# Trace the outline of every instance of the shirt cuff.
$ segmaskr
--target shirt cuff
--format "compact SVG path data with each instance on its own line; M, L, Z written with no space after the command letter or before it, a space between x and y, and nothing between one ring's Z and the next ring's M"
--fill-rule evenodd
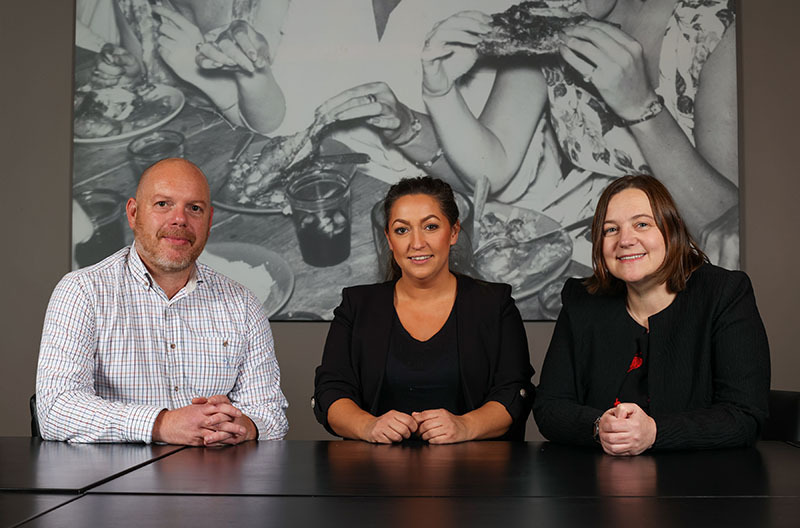
M125 429L124 433L128 442L143 442L147 444L152 443L152 437L153 427L158 416L162 411L168 409L159 407L136 405L129 406L128 416L126 418Z

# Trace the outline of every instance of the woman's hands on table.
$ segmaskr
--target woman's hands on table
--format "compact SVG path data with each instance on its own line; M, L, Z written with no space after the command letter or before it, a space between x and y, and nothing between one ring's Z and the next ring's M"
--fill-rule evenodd
M462 416L455 415L444 409L433 409L420 412L415 412L411 415L393 410L374 418L367 423L362 435L363 440L374 443L387 443L400 442L414 435L432 444L446 444L466 441L471 439L467 425L467 420Z
M444 409L431 409L409 414L395 410L391 410L379 416L375 416L363 410L350 398L340 398L331 404L327 413L328 424L335 433L345 438L358 439L373 443L395 443L416 436L433 444L446 444L478 439L495 438L504 434L512 424L512 419L503 405L495 401L490 401L478 408L463 415L455 415Z
M462 416L455 415L444 409L435 409L412 413L412 416L418 425L418 433L422 440L427 441L432 444L446 444L462 442L472 439L468 425L467 420Z
M599 423L599 439L604 451L608 454L616 456L632 456L640 454L651 447L655 443L657 431L656 422L635 403L621 403L606 411L601 417Z
M375 443L391 443L400 442L411 437L411 435L417 431L417 423L414 418L405 413L393 410L391 410L380 416L374 418L367 422L362 434L362 439L368 442Z

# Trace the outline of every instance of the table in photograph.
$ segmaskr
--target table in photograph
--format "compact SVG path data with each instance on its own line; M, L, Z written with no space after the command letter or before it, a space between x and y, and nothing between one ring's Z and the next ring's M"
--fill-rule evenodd
M595 449L574 448L547 443L476 442L447 446L412 444L384 446L348 441L279 441L246 444L228 448L185 448L92 488L77 499L40 516L23 526L117 526L121 527L250 525L267 526L403 526L492 526L532 524L538 526L748 526L771 527L796 526L800 510L800 449L781 442L760 442L756 448L692 452L656 453L629 458L612 458Z
M350 183L351 207L351 226L350 257L338 264L321 268L309 265L302 258L291 216L277 211L268 213L244 212L227 209L217 204L209 243L239 243L251 248L264 248L283 259L294 280L287 302L270 315L272 320L299 320L331 319L333 310L341 300L341 288L383 280L373 235L371 208L385 196L390 184L356 171ZM217 113L198 104L196 97L187 96L187 102L179 113L159 129L176 131L185 135L184 156L199 166L207 176L212 190L212 200L227 180L232 166L231 159L237 147L251 133L240 127L233 127ZM140 173L130 158L127 148L132 139L128 137L122 140L96 143L75 143L73 150L73 192L75 196L91 191L119 193L121 200L134 195ZM80 49L76 61L76 79L86 79L94 65L94 55ZM540 299L534 293L517 300L522 314L542 314ZM588 267L571 260L562 276L585 276L591 271ZM132 234L126 224L121 228L125 238L112 245L116 248L132 241ZM251 147L259 147L264 144L264 137L256 136ZM276 286L287 288L288 283Z

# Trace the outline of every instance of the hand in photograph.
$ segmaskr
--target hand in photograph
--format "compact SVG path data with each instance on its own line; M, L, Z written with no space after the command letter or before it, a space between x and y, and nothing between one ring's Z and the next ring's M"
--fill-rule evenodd
M204 41L202 33L198 27L178 12L162 6L156 6L152 8L154 13L160 16L162 21L158 30L158 50L159 54L166 64L179 76L187 81L196 83L198 75L195 60L197 54L196 47Z
M491 17L478 11L465 11L456 14L435 24L433 28L426 38L421 57L423 76L422 90L424 95L434 96L448 93L456 81L473 67L478 57L475 47L481 40L481 35L490 31Z
M166 64L180 77L203 91L231 123L241 125L261 134L272 132L282 121L285 113L285 100L269 66L269 46L264 36L243 20L236 20L220 33L215 42L206 42L200 29L192 21L175 11L161 6L153 7L153 12L161 17L162 21L159 27L158 52ZM217 74L228 70L228 75Z
M595 86L603 99L620 118L631 120L638 118L646 111L648 103L654 99L654 92L647 77L645 61L641 44L622 30L609 23L591 20L584 23L566 28L564 32L568 38L560 50L563 58L589 82Z
M244 20L234 20L225 30L221 32L214 42L204 42L197 47L196 63L201 69L233 69L250 73L266 68L270 63L269 45L265 37Z
M95 68L92 74L91 87L95 89L119 86L125 87L136 83L144 71L142 65L136 58L124 48L110 43L104 45L97 57Z
M329 99L317 109L317 115L323 115L330 121L340 121L362 119L377 130L387 144L402 144L410 140L418 131L413 129L414 114L410 109L399 101L390 87L385 82L375 82L357 86L347 90Z
M700 242L701 248L713 263L728 269L739 269L739 213L737 204L718 218L708 224L702 231L700 235Z

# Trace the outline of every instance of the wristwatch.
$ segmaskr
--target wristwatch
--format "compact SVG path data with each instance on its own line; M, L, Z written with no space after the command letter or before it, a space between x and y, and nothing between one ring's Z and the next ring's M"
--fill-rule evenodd
M600 421L602 417L602 415L597 417L595 421L593 423L593 430L592 435L595 442L600 443L599 431Z
M408 145L418 137L422 129L422 124L418 117L411 112L412 119L409 125L408 130L410 130L410 135L402 141L396 141L392 143L394 147L404 147Z
M648 104L644 113L638 118L631 120L624 119L618 116L615 124L620 127L629 127L646 121L656 116L664 110L664 98L660 95L656 94L656 97Z

